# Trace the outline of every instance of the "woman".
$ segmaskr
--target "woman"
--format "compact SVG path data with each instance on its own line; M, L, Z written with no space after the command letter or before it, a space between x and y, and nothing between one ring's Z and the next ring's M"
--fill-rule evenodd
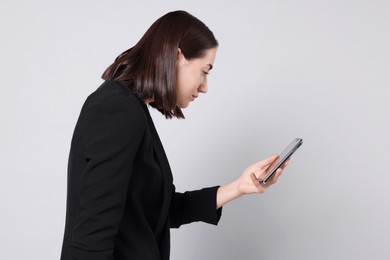
M273 156L249 166L236 181L221 187L217 186L195 191L180 193L176 192L168 161L147 107L149 105L157 109L168 118L184 118L182 110L201 93L207 93L207 75L213 67L218 44L212 32L198 19L183 11L177 11L166 14L155 22L135 46L121 54L102 76L105 81L97 90L88 97L82 109L73 135L70 152L68 170L68 190L66 224L61 259L91 259L95 260L120 259L169 259L170 240L169 235L169 228L196 221L217 224L221 215L222 205L247 193L261 193L276 181L282 170L280 168L269 184L262 186L258 180L266 169L278 156Z

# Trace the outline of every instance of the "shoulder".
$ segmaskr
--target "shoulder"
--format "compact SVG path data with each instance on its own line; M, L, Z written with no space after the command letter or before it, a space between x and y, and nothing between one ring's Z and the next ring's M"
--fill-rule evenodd
M141 135L147 126L147 115L145 109L147 109L146 105L135 96L131 90L113 81L106 81L94 92L87 98L82 108L76 129L93 136L96 132L96 134L105 132L114 133L121 136L134 131Z
M84 104L83 109L85 112L92 111L104 114L108 113L115 117L117 115L122 115L134 119L138 118L146 121L146 113L145 109L147 109L145 104L135 96L135 95L130 89L123 86L116 82L112 81L105 81L96 91L89 95Z
M102 106L110 104L111 105L116 105L113 107L121 107L130 109L131 108L133 112L137 112L141 114L145 114L144 105L135 95L129 88L123 86L116 82L112 81L105 81L99 88L90 95L88 97L85 103L86 106L93 106L100 105Z

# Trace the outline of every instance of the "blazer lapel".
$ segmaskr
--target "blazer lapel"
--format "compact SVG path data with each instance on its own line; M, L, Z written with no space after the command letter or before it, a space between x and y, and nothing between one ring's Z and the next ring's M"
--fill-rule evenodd
M163 197L164 195L162 209L160 216L168 216L171 198L173 183L173 178L172 174L167 157L160 139L151 117L148 109L145 104L144 108L145 108L148 120L148 125L152 136L154 148L155 148L159 164L163 174L163 188L164 192ZM158 222L155 232L156 235L159 235L163 230L166 224L167 217L161 217Z

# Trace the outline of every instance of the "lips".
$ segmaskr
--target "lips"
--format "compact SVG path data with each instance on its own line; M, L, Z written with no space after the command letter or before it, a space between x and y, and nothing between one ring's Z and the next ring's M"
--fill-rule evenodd
M196 95L192 95L192 101L193 101L199 96Z

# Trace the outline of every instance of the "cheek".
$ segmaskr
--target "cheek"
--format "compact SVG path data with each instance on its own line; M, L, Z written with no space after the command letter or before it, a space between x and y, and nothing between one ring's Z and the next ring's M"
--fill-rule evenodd
M194 72L188 71L186 71L178 75L177 81L177 85L178 91L179 92L184 94L185 93L193 92L200 84L200 79Z
M203 80L203 78L198 71L194 71L196 72L192 72L189 76L188 74L186 85L187 84L188 89L192 92L198 88L201 84Z
M183 102L183 100L185 100L188 95L188 88L189 90L187 79L186 81L185 77L178 77L176 87L176 96L178 104Z

